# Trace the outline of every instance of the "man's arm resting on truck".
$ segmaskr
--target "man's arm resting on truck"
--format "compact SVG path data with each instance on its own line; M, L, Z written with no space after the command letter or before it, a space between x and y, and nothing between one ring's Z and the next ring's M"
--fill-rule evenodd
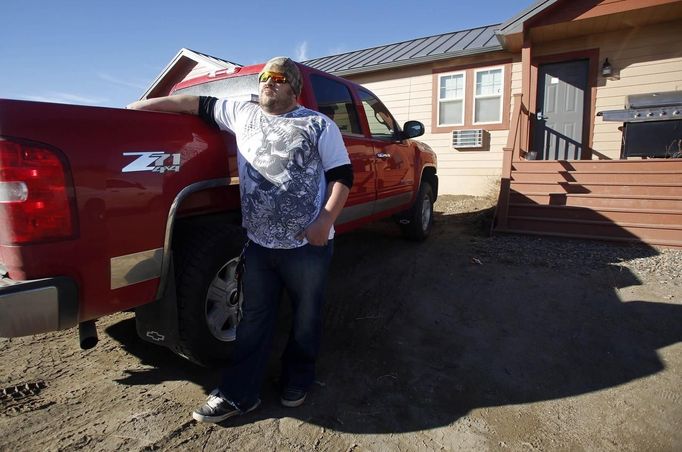
M177 95L173 96L161 97L137 101L130 104L125 108L129 109L155 111L180 113L197 115L199 111L199 97L191 95Z

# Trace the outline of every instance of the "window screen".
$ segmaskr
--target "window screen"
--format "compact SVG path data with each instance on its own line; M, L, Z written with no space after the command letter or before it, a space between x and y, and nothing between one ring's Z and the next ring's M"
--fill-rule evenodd
M464 109L465 87L465 73L453 73L455 74L444 75L439 77L439 125L460 125L464 124Z
M503 72L501 68L477 71L476 70L475 81L476 79L474 110L474 123L488 123L501 122L502 118Z

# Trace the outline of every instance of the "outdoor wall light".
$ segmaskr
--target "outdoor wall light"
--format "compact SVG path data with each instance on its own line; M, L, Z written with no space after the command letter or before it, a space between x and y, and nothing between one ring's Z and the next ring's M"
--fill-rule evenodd
M602 66L601 71L601 75L604 77L611 77L613 74L613 69L607 58L606 58Z

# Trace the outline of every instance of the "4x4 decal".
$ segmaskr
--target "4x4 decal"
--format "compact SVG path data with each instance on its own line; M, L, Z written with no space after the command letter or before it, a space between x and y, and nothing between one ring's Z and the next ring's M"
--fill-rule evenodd
M160 173L162 174L168 171L179 172L181 163L181 154L179 153L170 154L159 151L154 152L131 152L123 153L124 156L138 156L135 160L123 168L122 172L129 172L150 171ZM169 158L172 158L170 164L166 164Z

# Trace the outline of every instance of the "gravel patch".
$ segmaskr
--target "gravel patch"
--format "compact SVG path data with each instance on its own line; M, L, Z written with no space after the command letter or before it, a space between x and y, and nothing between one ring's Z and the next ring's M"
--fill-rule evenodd
M682 250L659 248L641 244L636 244L516 234L496 234L491 237L486 237L487 231L481 230L481 236L472 239L476 259L482 264L489 262L498 262L539 267L562 269L602 270L606 267L625 267L642 276L655 276L662 282L678 285L682 284ZM479 227L487 227L491 221L483 221L482 217L491 217L496 200L489 197L443 195L439 197L434 210L446 216L457 215L465 221L474 223Z

